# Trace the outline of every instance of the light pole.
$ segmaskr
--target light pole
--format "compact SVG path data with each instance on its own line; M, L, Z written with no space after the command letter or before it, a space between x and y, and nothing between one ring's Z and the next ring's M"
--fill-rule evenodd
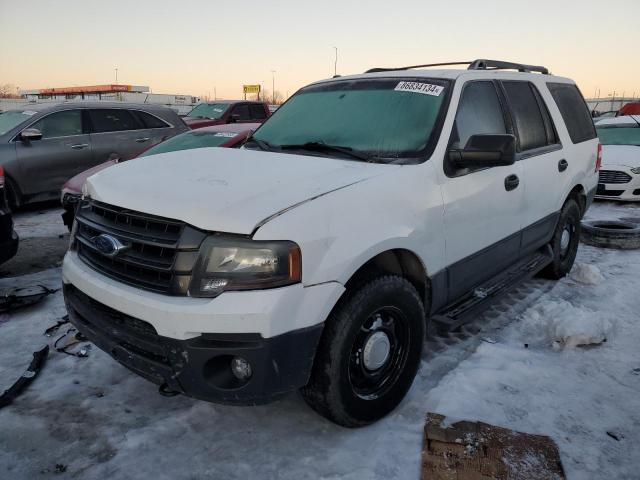
M275 104L275 75L276 71L275 70L271 70L272 76L272 104Z
M115 83L117 86L118 82L118 69L116 66L115 71Z
M337 74L337 69L338 53L338 49L335 45L334 47L333 47L335 50L334 70L334 76L338 75Z

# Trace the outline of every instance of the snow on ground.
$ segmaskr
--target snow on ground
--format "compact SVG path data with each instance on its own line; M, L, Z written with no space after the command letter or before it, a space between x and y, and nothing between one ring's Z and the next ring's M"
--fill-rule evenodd
M51 237L68 234L68 229L63 223L61 217L63 211L62 207L52 208L33 206L35 207L28 207L27 211L17 213L14 217L14 227L20 238Z
M40 376L12 405L0 411L0 478L16 479L53 476L58 463L67 467L57 478L110 479L138 478L211 479L225 478L416 479L419 475L424 417L428 411L551 436L558 444L569 479L638 478L640 433L640 345L638 278L640 274L640 251L603 250L581 245L575 272L558 283L533 279L515 303L504 303L482 316L482 330L474 335L458 334L428 344L418 377L407 398L394 413L373 426L352 431L336 426L313 413L295 393L273 404L259 407L233 407L216 405L183 397L160 397L155 386L129 372L96 347L83 359L53 352ZM37 306L0 318L0 386L9 386L28 365L33 351L50 341L42 332L65 313L60 292ZM60 269L52 269L29 276L0 279L0 287L36 283L59 286ZM619 211L611 204L596 204L589 216L615 218ZM640 216L640 208L624 206L624 216ZM575 344L602 342L584 347Z

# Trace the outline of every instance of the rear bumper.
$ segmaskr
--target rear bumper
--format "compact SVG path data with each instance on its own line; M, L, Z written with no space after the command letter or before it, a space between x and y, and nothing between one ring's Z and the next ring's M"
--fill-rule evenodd
M89 297L71 284L64 284L64 296L71 323L92 342L130 370L159 385L165 384L170 389L199 399L220 403L247 405L266 403L307 383L323 324L296 330L267 339L256 333L204 334L184 341L159 335L151 324L117 311ZM239 381L231 372L231 361L236 356L240 356L250 363L253 375L246 381Z

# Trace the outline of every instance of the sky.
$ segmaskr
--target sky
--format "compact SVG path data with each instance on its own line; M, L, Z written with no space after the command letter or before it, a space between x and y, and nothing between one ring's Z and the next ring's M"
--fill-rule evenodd
M337 74L356 74L375 66L395 66L488 58L547 66L554 74L574 78L586 97L613 94L640 95L640 62L636 51L640 36L640 0L493 0L472 0L334 1L310 2L289 0L220 2L215 0L152 1L38 0L0 0L0 84L12 84L22 89L115 83L115 71L118 67L118 83L149 86L153 92L240 99L243 84L261 84L270 91L275 79L275 89L286 95L315 80L334 75L335 46L338 50Z

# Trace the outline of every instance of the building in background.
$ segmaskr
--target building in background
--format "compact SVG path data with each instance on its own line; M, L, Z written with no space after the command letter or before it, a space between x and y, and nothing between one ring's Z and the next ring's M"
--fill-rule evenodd
M195 105L201 102L200 97L188 95L159 94L151 93L149 86L140 86L117 84L80 86L26 90L19 90L20 99L0 99L0 111L24 106L34 103L39 103L69 101L120 101L132 103L145 103L157 105L163 105L173 109L179 114L184 115L190 111Z

